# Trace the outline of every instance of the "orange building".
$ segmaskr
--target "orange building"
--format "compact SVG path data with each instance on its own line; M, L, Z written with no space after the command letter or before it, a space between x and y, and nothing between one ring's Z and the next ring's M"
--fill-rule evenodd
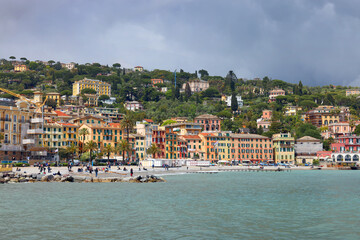
M164 83L163 79L151 79L152 85L154 88L156 84L163 84Z

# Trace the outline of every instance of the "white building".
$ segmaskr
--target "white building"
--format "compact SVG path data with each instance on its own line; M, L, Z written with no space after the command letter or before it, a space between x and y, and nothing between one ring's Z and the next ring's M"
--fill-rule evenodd
M136 101L126 101L124 105L126 109L132 111L141 110L143 109L143 105L140 102Z
M236 98L238 103L238 107L240 108L243 107L243 101L240 95L237 95ZM232 96L226 96L226 100L225 101L228 107L232 106L231 105L231 102Z

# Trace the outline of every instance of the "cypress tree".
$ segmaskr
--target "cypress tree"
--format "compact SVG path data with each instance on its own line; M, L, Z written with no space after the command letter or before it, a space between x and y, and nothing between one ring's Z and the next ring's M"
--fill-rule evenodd
M185 89L185 93L186 99L189 99L191 96L192 92L191 91L191 87L190 89L189 83L186 83Z
M231 110L234 111L234 112L238 110L238 104L235 92L233 92L231 98Z

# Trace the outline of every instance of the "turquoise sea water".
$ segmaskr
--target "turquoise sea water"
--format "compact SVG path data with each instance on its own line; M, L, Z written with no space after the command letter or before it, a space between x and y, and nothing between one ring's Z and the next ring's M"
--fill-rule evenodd
M215 174L193 174L177 176L165 176L167 183L132 184L128 183L40 183L0 185L0 239L360 239L360 171L294 171L290 172L227 172Z

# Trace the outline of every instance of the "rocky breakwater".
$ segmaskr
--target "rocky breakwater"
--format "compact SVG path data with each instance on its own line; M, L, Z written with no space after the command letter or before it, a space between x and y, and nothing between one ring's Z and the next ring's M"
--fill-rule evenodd
M164 178L151 175L119 178L115 177L106 177L98 178L90 176L78 175L62 175L64 176L56 175L35 174L17 173L11 172L9 173L0 173L0 184L9 183L40 182L74 182L78 183L97 182L119 182L140 183L161 182L165 182Z

